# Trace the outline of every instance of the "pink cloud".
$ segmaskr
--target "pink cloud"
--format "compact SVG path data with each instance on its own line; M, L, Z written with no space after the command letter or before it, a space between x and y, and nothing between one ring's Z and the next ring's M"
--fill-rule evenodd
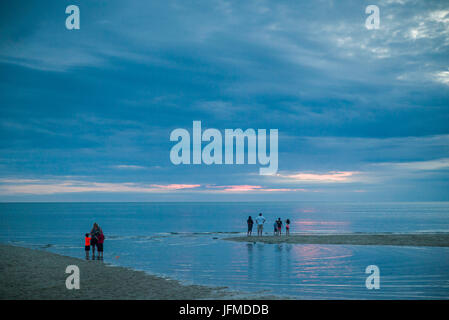
M206 186L209 188L216 189L220 189L219 192L288 192L299 191L305 192L309 191L305 189L289 188L266 188L259 185L228 185L224 186Z
M239 192L252 191L257 190L262 188L262 186L252 185L233 185L229 186L221 186L224 187L223 191L228 192Z
M157 193L174 192L182 190L197 189L195 192L209 192L213 191L223 193L256 192L272 192L276 193L289 192L316 192L318 191L301 188L276 188L266 187L259 185L225 185L221 186L211 185L206 185L205 188L199 188L203 185L197 184L146 184L129 182L115 183L96 182L77 180L64 180L50 179L46 180L18 179L2 179L0 185L0 194L6 195L23 194L46 195L52 194L75 193L97 192L112 193Z
M136 165L114 165L116 166L112 166L112 168L119 169L130 169L134 170L141 169L145 169L145 167Z
M154 184L150 186L153 187L166 190L175 190L188 189L197 188L201 186L202 185L196 184L177 184L159 185Z
M301 188L272 188L270 189L263 189L260 191L271 192L290 192L295 191L308 192L309 190Z
M110 183L70 180L57 181L53 180L37 180L33 181L29 180L17 180L12 183L0 184L0 194L33 194L37 195L69 193L94 192L106 192L111 193L120 192L125 193L129 192L138 193L148 193L167 192L185 189L191 189L200 187L202 185L196 184L173 184L159 185L157 184L147 185L136 183ZM5 179L1 182L5 183ZM27 183L28 181L33 183Z
M323 174L307 173L300 173L288 175L279 175L279 176L300 181L317 182L347 182L351 180L349 179L359 172L351 171L347 171L333 172L335 171Z

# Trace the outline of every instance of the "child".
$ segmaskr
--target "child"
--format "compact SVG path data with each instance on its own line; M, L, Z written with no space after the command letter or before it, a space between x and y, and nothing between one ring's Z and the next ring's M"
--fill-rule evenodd
M277 221L275 221L273 227L274 225L274 235L275 237L278 233L278 226Z
M288 218L286 221L286 235L288 236L290 233L290 221Z
M85 246L86 260L90 260L89 259L90 248L91 238L87 232L85 235Z
M100 233L98 237L97 245L98 251L98 259L104 260L103 259L103 245L105 237L104 237L103 233Z

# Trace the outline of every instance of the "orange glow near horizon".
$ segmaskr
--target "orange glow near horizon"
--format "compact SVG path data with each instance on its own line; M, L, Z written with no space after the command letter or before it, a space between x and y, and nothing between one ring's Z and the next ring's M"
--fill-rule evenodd
M280 175L284 177L301 181L325 182L345 182L349 181L352 176L358 173L354 171L342 171L338 172L332 172L324 174L305 173L301 173L289 175Z

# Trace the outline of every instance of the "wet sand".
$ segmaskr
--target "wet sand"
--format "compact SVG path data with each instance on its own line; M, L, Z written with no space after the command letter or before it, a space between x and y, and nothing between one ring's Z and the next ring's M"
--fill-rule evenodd
M174 280L169 280L126 268L109 266L101 261L89 261L60 255L38 250L0 244L0 299L108 299L211 299L234 298L222 288L215 288L193 285L184 285ZM68 290L65 284L66 278L70 275L65 272L67 265L77 265L80 270L80 290Z
M449 247L449 233L426 233L404 234L384 234L378 233L374 234L368 233L359 233L355 234L297 234L293 234L289 236L265 236L259 237L255 236L247 237L246 236L225 238L224 240L243 242L260 242L274 244L281 243L304 244L317 244L340 245L380 245L403 246L420 246L443 247Z

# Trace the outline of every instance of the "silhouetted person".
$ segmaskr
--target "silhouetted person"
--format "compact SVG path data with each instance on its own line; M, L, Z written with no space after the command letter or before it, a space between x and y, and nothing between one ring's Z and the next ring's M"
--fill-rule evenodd
M285 224L286 224L285 229L286 227L286 235L289 236L290 232L290 220L288 219L286 219Z
M282 232L282 223L281 218L277 218L279 219L275 222L277 223L278 235L281 236Z
M253 221L251 216L249 216L247 222L248 229L247 232L247 236L251 236L252 234L252 230L254 222L255 221Z

